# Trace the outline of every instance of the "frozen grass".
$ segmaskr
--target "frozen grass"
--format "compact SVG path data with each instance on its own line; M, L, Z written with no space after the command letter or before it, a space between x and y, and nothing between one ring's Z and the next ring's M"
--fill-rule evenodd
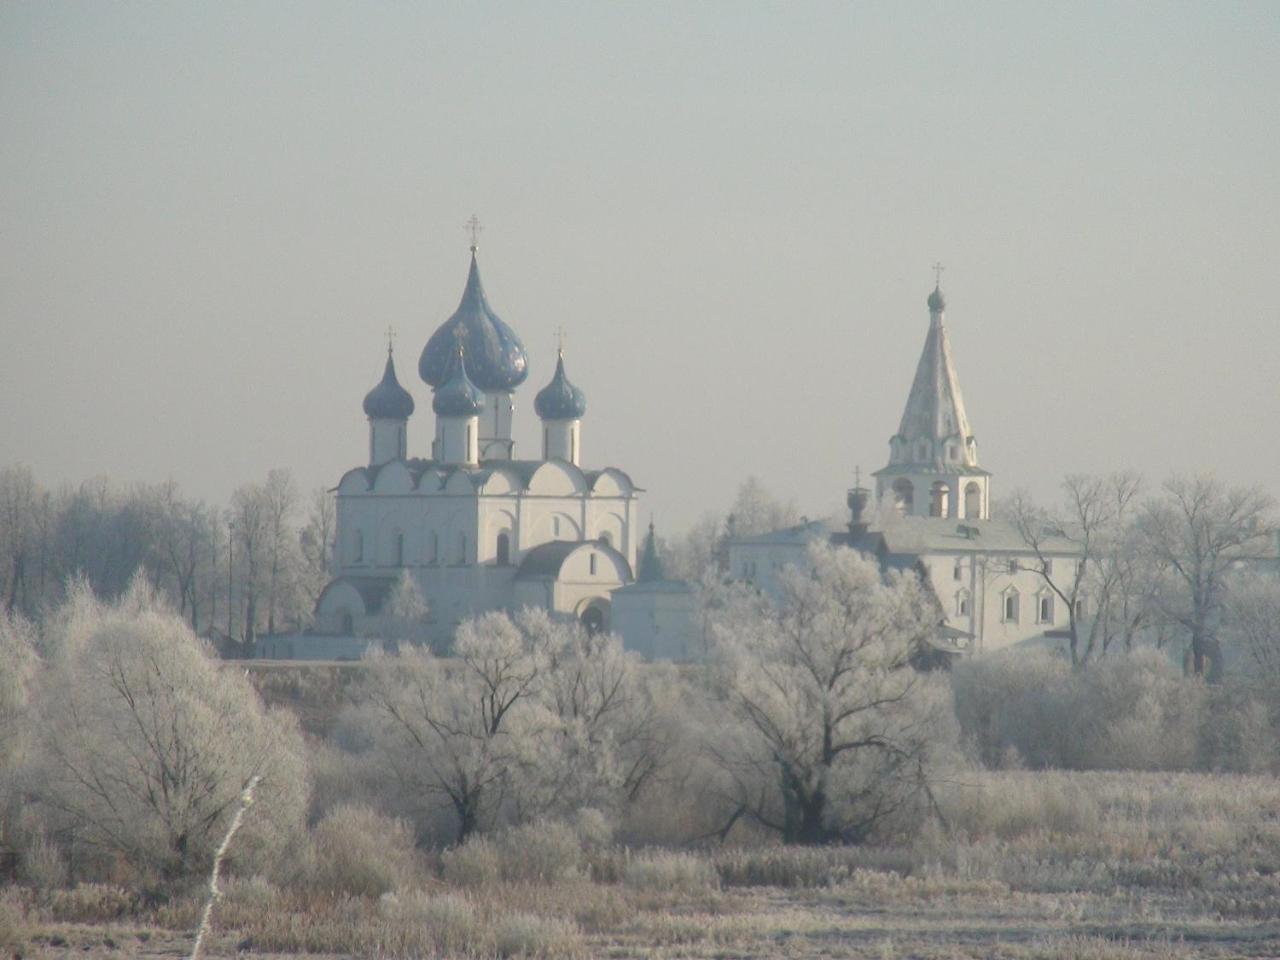
M1123 960L1166 960L1205 956L1280 956L1280 783L1270 778L1188 774L1010 773L977 773L943 787L938 795L952 832L933 825L907 845L891 848L748 848L703 852L596 850L588 856L554 832L536 839L527 831L478 839L440 856L438 877L422 869L379 898L302 885L284 889L258 878L230 880L215 917L210 955L281 953L396 958L528 956L883 957ZM150 910L119 888L93 886L0 899L33 943L48 942L48 929L74 942L69 922L148 926L160 937L193 928L199 905L193 898ZM513 863L528 849L528 863Z

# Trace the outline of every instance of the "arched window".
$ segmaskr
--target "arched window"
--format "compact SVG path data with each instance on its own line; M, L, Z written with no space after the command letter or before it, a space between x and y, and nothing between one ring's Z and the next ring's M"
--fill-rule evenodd
M559 538L561 534L561 521L559 516L553 516L553 537Z
M963 579L963 559L957 559L954 564L953 573L953 579L959 581Z
M597 556L594 552L589 555L589 574L594 577L597 573Z
M970 613L970 597L967 590L959 590L955 596L955 605L956 615L960 617L967 617Z
M393 547L393 564L396 566L404 566L404 536L402 532L396 532L394 536Z
M931 486L930 516L937 517L945 517L949 515L950 486L946 482L938 481Z
M353 546L353 561L357 563L363 562L364 556L364 542L363 531L357 529L355 532Z
M965 487L964 506L965 518L981 519L982 509L982 500L981 489L978 483L970 481Z
M1041 624L1052 624L1054 621L1054 598L1052 593L1046 590L1041 592L1037 598L1037 622Z
M496 563L500 566L505 566L510 564L510 538L507 532L498 533L496 544Z
M1003 594L1002 601L1002 621L1016 623L1019 619L1019 595L1016 589L1010 589Z
M892 488L895 508L900 515L910 515L913 511L914 489L911 481L905 478L901 478L893 482Z

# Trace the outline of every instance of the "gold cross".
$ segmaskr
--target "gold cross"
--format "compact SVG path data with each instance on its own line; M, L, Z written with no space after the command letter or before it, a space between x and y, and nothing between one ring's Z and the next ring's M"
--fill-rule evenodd
M484 228L474 213L464 227L470 234L471 243L470 248L473 253L477 251L480 234Z
M388 353L390 354L393 349L393 342L396 335L396 331L392 325L388 325L386 332L388 347Z
M941 262L935 262L932 268L935 273L935 287L940 287L940 276L945 268Z
M562 355L565 341L567 337L567 333L563 325L559 325L556 332L557 337L558 353Z

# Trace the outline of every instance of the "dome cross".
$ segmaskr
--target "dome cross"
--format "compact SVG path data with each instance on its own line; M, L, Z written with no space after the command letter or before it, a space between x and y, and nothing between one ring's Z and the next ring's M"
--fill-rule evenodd
M478 250L479 240L480 235L484 228L474 213L464 226L464 228L469 234L471 242L470 249L473 254Z

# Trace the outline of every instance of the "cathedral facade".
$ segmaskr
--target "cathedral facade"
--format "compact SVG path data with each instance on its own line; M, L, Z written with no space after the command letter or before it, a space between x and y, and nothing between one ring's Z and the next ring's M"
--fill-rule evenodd
M462 619L491 610L515 611L528 606L579 619L592 630L610 626L611 591L631 582L637 554L638 489L625 472L614 467L589 469L582 467L581 429L587 398L568 378L562 351L549 383L535 395L534 408L541 425L541 454L535 459L518 459L512 434L516 393L528 377L528 356L518 335L493 311L484 292L473 243L469 273L459 307L428 339L419 359L418 374L432 390L433 432L428 456L411 456L409 424L417 405L400 383L390 345L382 379L365 397L363 409L369 424L368 462L349 470L338 483L334 577L317 600L317 626L328 633L349 635L374 632L394 585L405 572L415 579L430 609L429 626L436 639L447 640Z

